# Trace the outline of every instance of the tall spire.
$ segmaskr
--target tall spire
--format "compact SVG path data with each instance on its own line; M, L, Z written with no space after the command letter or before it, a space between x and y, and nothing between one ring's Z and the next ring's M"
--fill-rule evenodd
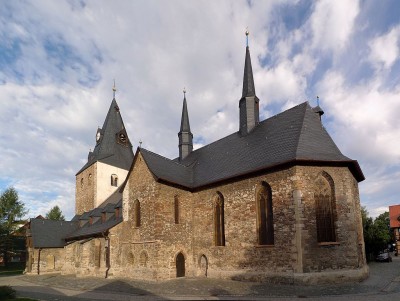
M245 62L244 71L243 84L242 97L253 96L255 96L255 88L254 84L252 68L250 54L248 43L248 41L249 31L246 31L246 51Z
M189 155L193 148L193 135L190 130L190 126L186 99L186 89L183 90L184 95L182 113L180 131L178 134L179 140L179 158L180 160L184 159L187 155Z
M242 97L239 102L239 117L240 121L239 130L243 136L248 134L259 122L259 100L256 95L251 62L250 53L248 43L249 30L246 30L246 51L244 71Z

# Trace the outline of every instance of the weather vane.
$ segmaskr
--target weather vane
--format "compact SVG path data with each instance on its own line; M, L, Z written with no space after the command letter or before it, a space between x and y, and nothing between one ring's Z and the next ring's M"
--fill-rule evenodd
M142 142L140 139L139 144L139 148L141 148Z
M186 88L185 87L183 88L184 98L186 95Z
M114 82L112 90L113 90L113 97L115 100L115 95L116 89L115 84L115 80L114 78Z
M247 48L249 44L248 43L248 38L249 34L248 27L246 27L246 33L245 31L246 39L246 46Z

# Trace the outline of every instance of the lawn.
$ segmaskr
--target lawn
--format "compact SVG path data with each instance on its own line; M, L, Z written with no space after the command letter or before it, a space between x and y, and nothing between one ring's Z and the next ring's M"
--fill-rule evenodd
M0 286L0 300L3 301L39 301L35 299L25 298L21 298L15 297L15 290L9 286Z
M0 277L5 276L9 276L18 275L22 274L25 268L25 264L23 261L22 263L20 262L16 263L10 262L7 267L1 266L0 267Z

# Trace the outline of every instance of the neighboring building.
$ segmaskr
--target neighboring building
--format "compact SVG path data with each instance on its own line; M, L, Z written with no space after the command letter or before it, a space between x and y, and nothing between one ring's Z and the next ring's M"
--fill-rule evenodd
M178 134L180 156L172 160L140 147L134 154L114 96L103 127L97 130L95 151L89 153L88 161L76 175L76 215L71 222L63 222L57 227L44 227L43 223L32 222L33 245L50 254L50 264L39 262L40 272L60 270L64 274L107 276L160 280L183 276L262 280L287 283L361 280L369 275L364 250L358 183L365 179L358 163L342 154L322 125L321 117L324 112L319 106L313 108L306 102L263 121L259 121L259 100L255 92L249 48L246 49L242 96L239 101L239 131L194 151L186 98L184 96L180 130ZM57 251L52 252L51 246L40 243L42 236L56 233Z
M395 251L396 254L399 254L400 248L400 205L393 205L389 207L390 229L391 228L392 228L394 233L396 242Z

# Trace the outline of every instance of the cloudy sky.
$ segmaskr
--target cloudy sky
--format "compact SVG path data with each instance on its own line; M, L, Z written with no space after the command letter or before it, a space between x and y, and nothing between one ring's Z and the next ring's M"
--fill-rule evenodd
M16 188L29 211L28 217L44 214L54 205L59 205L68 219L74 215L75 174L86 162L88 150L94 147L97 127L102 125L112 98L112 85L115 78L117 89L116 98L135 150L140 140L145 148L171 158L178 156L178 136L183 95L182 90L186 87L191 126L197 148L238 130L238 102L241 94L245 49L245 31L248 26L250 33L250 48L257 95L260 99L262 120L305 101L315 106L317 94L324 112L323 123L343 153L359 162L367 179L360 184L361 201L373 217L388 209L388 205L400 203L400 26L400 6L398 1L349 0L337 1L130 1L126 0L114 1L52 0L12 1L0 0L0 192L12 185Z

